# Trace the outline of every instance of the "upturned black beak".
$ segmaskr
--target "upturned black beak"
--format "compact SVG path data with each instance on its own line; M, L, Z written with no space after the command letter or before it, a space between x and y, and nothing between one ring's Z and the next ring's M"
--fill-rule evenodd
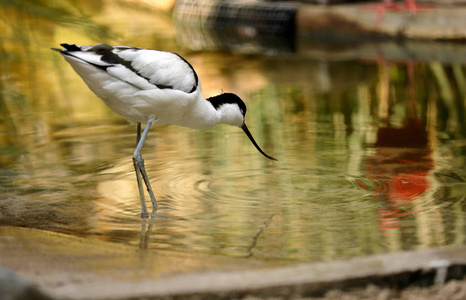
M268 158L268 159L277 161L278 160L268 155L262 151L262 150L255 141L252 135L249 131L245 123L243 123L243 125L241 127L252 143L261 154Z

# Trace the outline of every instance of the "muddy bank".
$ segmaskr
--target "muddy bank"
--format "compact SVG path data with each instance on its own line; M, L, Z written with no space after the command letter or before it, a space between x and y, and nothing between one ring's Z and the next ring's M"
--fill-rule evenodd
M436 284L440 286L451 280L463 279L466 268L466 247L454 247L377 255L349 260L315 263L292 263L260 261L243 258L233 258L211 255L202 255L138 249L137 248L32 229L5 226L0 228L0 265L13 271L27 281L37 284L39 290L57 299L139 299L211 297L215 298L274 297L332 297L340 292L358 288L355 293L376 293L383 294L396 292L408 287L427 287ZM455 283L454 291L463 292L463 283ZM448 284L443 287L452 289Z

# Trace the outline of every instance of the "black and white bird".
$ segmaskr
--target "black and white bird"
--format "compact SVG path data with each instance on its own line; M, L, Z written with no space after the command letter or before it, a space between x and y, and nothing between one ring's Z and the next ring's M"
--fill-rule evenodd
M121 116L132 122L137 123L137 145L133 157L133 161L137 179L141 203L142 217L148 217L144 196L143 180L153 205L158 206L145 169L141 151L151 125L172 124L197 129L205 129L218 124L225 124L239 127L243 130L260 153L269 159L276 160L262 151L253 138L245 123L246 105L238 96L232 93L224 93L207 99L203 97L198 76L192 66L180 56L169 52L132 47L120 46L113 47L106 44L99 44L91 46L84 46L68 43L60 44L64 49L51 48L61 53L67 61L95 94L103 100L108 107ZM144 129L141 135L141 123L147 123Z

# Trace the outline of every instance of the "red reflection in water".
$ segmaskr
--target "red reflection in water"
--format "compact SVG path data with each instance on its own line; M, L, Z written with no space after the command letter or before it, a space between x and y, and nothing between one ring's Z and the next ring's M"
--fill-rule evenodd
M376 150L376 154L368 160L367 168L369 172L368 179L376 186L372 188L375 199L379 202L377 214L379 218L379 228L383 235L394 234L390 231L400 228L400 218L404 216L419 213L421 210L413 210L413 206L412 202L429 190L430 184L428 177L429 170L433 169L433 164L428 143L427 133L423 127L422 122L418 120L409 119L402 128L395 128L385 127L379 129L375 146ZM367 189L364 183L359 182L358 185L362 188Z
M397 3L392 0L383 0L382 2L374 4L368 4L361 6L365 10L372 10L376 12L376 25L379 26L386 11L408 11L412 16L416 15L418 11L423 10L430 10L436 7L432 5L423 5L417 4L415 0L407 0L403 3Z
M418 213L422 210L415 210L413 201L417 199L430 189L429 172L433 167L432 153L429 144L429 137L423 121L417 117L416 110L417 104L415 99L414 64L408 61L407 68L409 91L409 100L406 107L407 115L402 128L396 128L386 125L378 129L376 142L374 146L376 151L375 155L369 158L367 163L368 177L375 200L379 202L379 206L377 210L379 229L384 236L399 233L394 230L402 227L401 217ZM380 105L390 106L390 100L388 95L380 98ZM379 116L389 124L389 114ZM357 182L359 188L370 189L362 182ZM381 68L386 71L387 65L382 63ZM387 91L390 82L386 76Z

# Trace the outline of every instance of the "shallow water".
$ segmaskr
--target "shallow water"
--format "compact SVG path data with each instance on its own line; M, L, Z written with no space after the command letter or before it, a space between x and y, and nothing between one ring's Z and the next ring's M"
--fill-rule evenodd
M0 110L0 224L37 228L132 245L136 247L276 260L322 261L394 251L466 244L465 121L465 66L456 61L393 61L359 55L343 59L322 58L301 36L296 53L273 49L262 54L259 47L239 47L232 52L216 52L209 43L205 51L191 51L182 33L176 31L168 14L121 4L109 6L97 1L93 6L67 7L69 14L58 17L59 8L45 6L26 12L18 7L3 7L1 47ZM135 148L136 128L112 112L91 92L60 56L48 49L67 41L83 44L108 43L161 49L180 52L198 71L205 97L225 91L238 93L248 105L247 125L265 152L277 158L279 162L271 162L258 153L240 129L221 126L202 131L172 126L153 126L143 149L143 155L159 206L153 218L141 221L139 199L131 156Z

